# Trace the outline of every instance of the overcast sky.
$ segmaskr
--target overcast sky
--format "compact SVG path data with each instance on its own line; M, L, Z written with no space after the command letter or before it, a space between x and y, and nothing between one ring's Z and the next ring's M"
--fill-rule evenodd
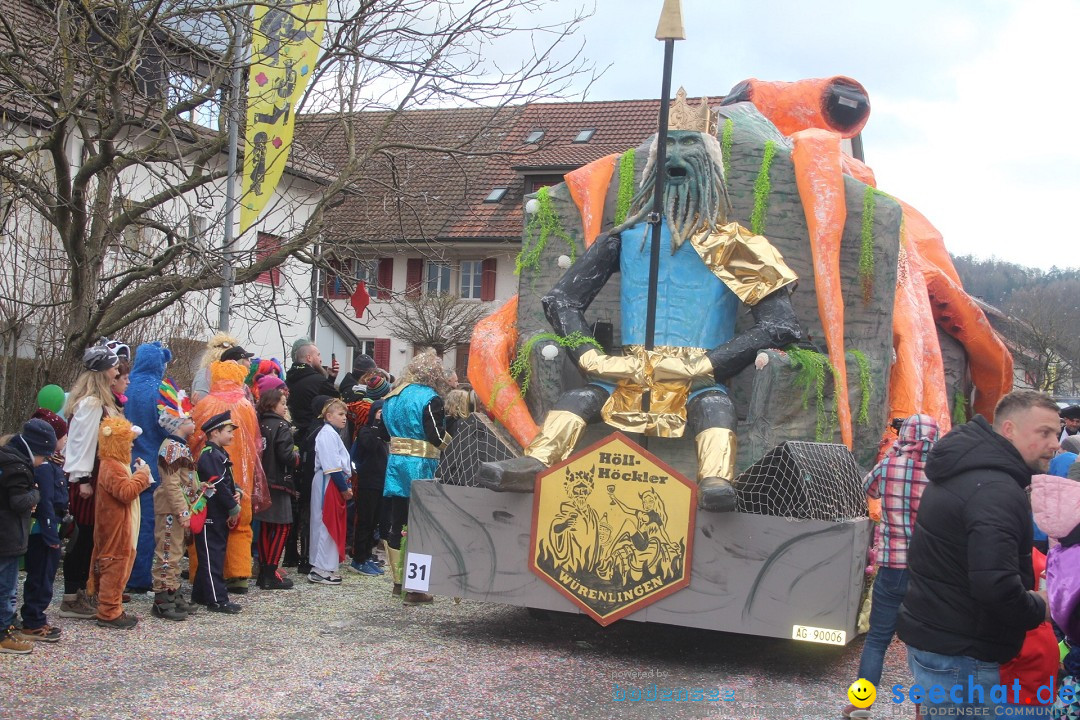
M682 0L687 40L676 43L673 87L684 85L689 95L723 95L742 79L793 80L842 74L855 78L867 88L873 110L863 132L866 160L876 173L879 188L913 204L940 229L952 254L971 254L1041 267L1080 267L1080 230L1075 213L1080 206L1080 150L1077 143L1080 75L1080 0L909 0L903 3L832 0ZM586 55L600 67L611 66L587 94L589 100L652 98L660 94L662 43L652 39L663 0L597 0L596 14L583 27Z

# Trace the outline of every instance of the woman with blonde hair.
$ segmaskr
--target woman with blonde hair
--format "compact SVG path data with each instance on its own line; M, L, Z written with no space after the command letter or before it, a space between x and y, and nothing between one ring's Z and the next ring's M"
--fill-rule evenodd
M455 388L448 393L445 401L446 431L451 436L455 435L459 422L468 417L473 411L471 395L469 391L459 388Z
M64 470L69 476L70 511L76 521L77 533L65 556L63 570L65 590L58 616L79 619L93 619L97 613L86 594L93 548L97 450L98 432L102 419L120 416L122 411L114 393L120 374L120 358L104 344L87 349L83 357L84 370L74 383L65 409L69 425L68 442L65 454Z

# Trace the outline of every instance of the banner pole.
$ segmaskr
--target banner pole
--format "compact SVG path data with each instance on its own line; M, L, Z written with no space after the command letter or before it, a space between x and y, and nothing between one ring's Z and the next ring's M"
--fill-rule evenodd
M226 191L224 213L224 235L222 247L222 269L223 283L220 294L218 330L226 333L229 329L231 293L234 279L234 270L231 260L232 247L234 243L234 214L236 203L236 175L240 114L242 73L243 35L243 17L237 19L233 40L233 66L227 116L228 128L228 151Z

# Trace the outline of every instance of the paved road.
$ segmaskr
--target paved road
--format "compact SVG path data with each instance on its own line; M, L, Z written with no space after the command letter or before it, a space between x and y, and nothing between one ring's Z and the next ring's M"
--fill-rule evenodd
M181 624L149 617L150 598L138 597L129 606L143 619L135 630L125 632L96 627L92 622L54 619L64 630L64 639L56 645L39 644L31 656L0 655L0 717L25 718L401 718L567 718L714 718L818 720L837 717L857 668L861 639L843 648L622 621L604 629L587 617L557 615L545 621L532 617L523 609L441 598L431 607L407 608L391 599L388 579L348 575L339 588L300 584L294 591L270 592L255 590L238 599L246 608L240 616L201 614ZM652 685L662 688L715 689L729 701L635 702L614 700L616 690ZM902 647L894 646L889 653L883 685L908 682ZM894 708L879 701L879 718ZM913 717L911 706L895 717Z

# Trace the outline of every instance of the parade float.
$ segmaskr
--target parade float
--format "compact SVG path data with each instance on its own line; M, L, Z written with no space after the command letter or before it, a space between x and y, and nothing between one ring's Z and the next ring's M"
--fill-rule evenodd
M722 101L688 101L682 91L662 111L659 133L624 151L585 166L527 198L517 296L477 326L471 345L468 377L487 413L470 416L443 451L435 481L413 483L404 587L448 596L587 615L604 625L624 619L844 645L856 636L872 529L860 480L895 438L890 420L921 412L933 416L944 431L974 411L991 418L997 399L1012 387L1012 359L975 303L964 291L939 234L919 212L876 186L873 171L853 156L851 143L869 118L869 97L858 81L839 77L822 80L738 83Z

